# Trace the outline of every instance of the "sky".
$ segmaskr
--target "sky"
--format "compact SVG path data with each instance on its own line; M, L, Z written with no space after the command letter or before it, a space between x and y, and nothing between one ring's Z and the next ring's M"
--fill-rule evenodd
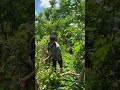
M50 5L49 0L35 0L35 14L37 15L45 9L43 8L47 8L51 6ZM56 7L59 7L59 1L61 0L56 0L57 2Z

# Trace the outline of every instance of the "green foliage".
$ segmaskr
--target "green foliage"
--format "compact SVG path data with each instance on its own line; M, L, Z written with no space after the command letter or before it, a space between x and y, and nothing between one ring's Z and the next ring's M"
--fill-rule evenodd
M23 26L22 27L21 25L19 30L21 31L17 31L14 36L15 37L9 36L9 39L2 44L1 43L2 51L0 51L5 53L2 53L1 62L1 68L0 66L1 71L5 71L1 73L4 74L3 79L5 79L2 84L5 86L2 86L6 88L4 89L11 89L20 88L19 84L18 83L18 78L23 77L28 74L29 74L29 69L28 69L26 64L25 61L29 59L28 58L29 54L28 55L29 49L29 40L30 42L29 38L31 34L30 30L29 32L30 28L24 29ZM30 87L25 87L28 88ZM24 25L26 25L25 23ZM28 37L26 37L27 35ZM1 42L3 42L2 40Z
M120 73L116 72L117 70L118 72L120 67L118 66L119 62L119 58L117 53L119 53L120 52L119 48L120 45L118 44L119 40L119 18L118 13L119 13L120 9L116 9L119 7L120 1L118 0L114 1L108 0L101 0L99 1L90 1L86 2L86 33L86 48L90 50L87 51L90 53L89 59L91 60L92 67L88 71L86 74L86 87L84 87L88 90L118 90L119 88L119 82L120 78L118 77ZM116 19L114 18L118 18L118 19Z
M26 86L23 88L20 87L19 81L18 79L23 77L30 73L30 71L28 67L28 64L26 64L27 59L28 61L29 53L29 45L31 37L34 35L34 8L34 1L32 0L27 1L25 0L1 0L0 5L0 90L33 90L34 88L34 86L30 86L29 84L33 84L33 82L32 81L27 84L29 86Z
M55 5L55 0L50 0L51 6L52 7L44 9L44 11L39 14L37 18L38 18L38 23L37 21L35 25L36 27L36 40L37 38L36 45L36 64L35 62L36 68L36 77L39 83L40 87L41 90L54 90L52 89L59 90L84 90L84 80L80 80L79 75L75 75L78 74L80 74L81 71L84 66L84 55L85 47L84 49L85 43L85 35L84 14L84 8L85 2L83 1L79 2L78 0L77 2L68 0L61 0L60 3L60 8L57 8L53 5ZM63 60L63 71L61 74L59 71L59 67L57 64L57 73L54 73L53 70L52 63L45 65L42 63L43 61L47 56L46 52L47 50L47 44L49 40L49 35L52 33L56 33L58 36L58 43L60 44L62 52ZM72 48L73 54L70 54L69 52L70 48ZM65 74L66 73L67 73L69 74Z

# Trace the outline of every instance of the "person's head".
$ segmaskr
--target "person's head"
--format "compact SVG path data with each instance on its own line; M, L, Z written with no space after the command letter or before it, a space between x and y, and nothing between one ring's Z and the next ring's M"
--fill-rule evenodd
M54 35L50 35L50 40L51 42L56 41L56 36Z

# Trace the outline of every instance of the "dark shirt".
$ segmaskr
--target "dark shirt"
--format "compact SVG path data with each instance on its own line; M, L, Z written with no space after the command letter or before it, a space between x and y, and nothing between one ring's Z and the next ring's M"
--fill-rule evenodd
M53 60L54 59L57 59L58 61L62 60L61 50L59 45L56 41L53 45L52 43L54 42L49 42L48 45L48 51L50 51L52 55Z
M53 42L49 42L48 45L48 52L49 50L52 54L56 54L55 53L57 49L55 41L53 44Z

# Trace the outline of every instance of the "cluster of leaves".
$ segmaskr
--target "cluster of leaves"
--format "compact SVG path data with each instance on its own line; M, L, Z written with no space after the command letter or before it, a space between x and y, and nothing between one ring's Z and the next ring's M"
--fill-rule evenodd
M21 89L21 88L18 81L20 81L17 79L21 78L30 73L30 71L28 67L28 65L26 65L26 60L28 60L29 53L28 55L30 45L29 45L32 35L34 35L34 12L33 8L34 4L33 0L28 1L24 0L18 1L20 0L1 0L0 5L0 90L17 90ZM33 86L27 86L22 90L26 89L30 90L30 89L34 88L34 84Z
M90 56L87 60L90 60L91 62L91 71L87 73L86 74L86 89L91 90L97 89L98 90L106 90L110 89L114 90L118 90L120 85L119 81L120 79L118 76L119 76L119 72L118 72L120 68L119 65L119 61L120 57L119 57L118 53L120 53L120 44L119 40L120 36L120 26L119 28L120 22L119 11L120 11L119 7L120 1L118 0L114 1L108 0L100 0L99 2L97 1L92 1L86 2L86 49L89 51L86 51L90 54L91 58Z
M1 61L0 66L0 70L1 76L3 73L3 76L0 77L3 77L1 81L4 81L0 83L4 86L0 86L6 89L11 89L20 88L18 81L18 79L23 77L28 74L29 74L30 71L28 67L29 67L26 63L27 59L28 61L29 52L28 54L30 45L29 44L30 38L29 38L25 36L30 36L31 38L30 34L31 35L29 30L30 30L30 28L28 29L22 29L26 27L22 26L21 25L19 31L17 31L14 36L15 37L8 36L9 39L6 41L5 42L2 38L0 41L1 52L3 52L0 55L1 56L0 59ZM24 25L26 25L25 23Z

